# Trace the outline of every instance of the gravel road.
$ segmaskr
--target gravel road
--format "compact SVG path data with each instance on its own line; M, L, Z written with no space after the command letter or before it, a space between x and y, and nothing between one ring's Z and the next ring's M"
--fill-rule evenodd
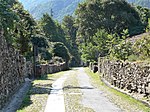
M85 89L81 89L81 91L83 94L82 100L81 102L85 107L89 107L93 109L96 112L123 112L122 110L118 108L118 107L108 100L104 93L98 89L92 86L89 78L87 74L85 73L83 68L79 68L78 71L78 79L80 87L84 88Z
M62 112L62 110L59 106L61 106L61 105L59 105L59 102L55 102L57 103L52 102L51 102L53 98L58 99L58 101L60 101L60 95L62 95L61 100L62 98L61 102L62 104L62 108L64 108L64 104L63 91L62 87L65 80L76 80L74 79L69 79L69 75L74 75L77 80L78 84L79 82L79 87L73 89L79 89L80 93L81 91L81 96L82 98L80 102L85 108L90 108L96 112L124 112L120 109L107 98L105 93L102 91L96 88L91 84L90 79L86 73L85 74L84 68L76 68L76 70L72 70L69 72L68 72L61 77L63 78L59 78L53 85L53 88L50 95L50 103L48 103L48 106L47 111L52 110L49 106L51 107L53 103L54 103L54 108L55 107L57 107L59 112ZM15 96L11 103L10 104L5 110L1 111L0 112L15 112L20 105L22 101L22 99L25 94L30 86L30 82L27 81L25 84ZM71 110L71 112L80 112L79 110L75 111L76 110ZM74 84L70 82L69 82L69 84ZM89 112L94 112L92 111L88 111ZM74 93L73 97L75 95ZM88 112L86 111L84 111L84 112ZM77 85L72 85L75 86ZM56 108L55 111L56 112ZM59 91L56 91L57 90Z

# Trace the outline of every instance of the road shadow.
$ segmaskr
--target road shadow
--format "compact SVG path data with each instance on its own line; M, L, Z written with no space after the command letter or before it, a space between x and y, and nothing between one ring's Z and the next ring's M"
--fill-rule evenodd
M24 98L22 104L18 110L22 110L27 107L33 104L33 100L32 102L31 98L33 95L44 94L50 94L52 86L52 84L46 84L42 83L38 84L33 84L33 82L28 92Z
M69 85L64 87L63 86L63 90L74 89L95 89L92 87L85 86L81 87L78 87Z
M48 76L52 74L46 74L48 75L43 75L39 77L36 78L36 80L45 80L56 81Z
M40 94L49 94L51 90L52 84L34 84L36 85L32 85L31 90L30 88L29 92L31 95Z

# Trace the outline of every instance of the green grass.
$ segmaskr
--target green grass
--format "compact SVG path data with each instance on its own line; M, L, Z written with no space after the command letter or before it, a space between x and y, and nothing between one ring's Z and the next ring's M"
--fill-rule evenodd
M150 108L148 107L144 104L139 101L136 100L128 95L125 94L114 89L107 86L102 82L100 78L100 74L99 73L95 73L91 72L88 68L85 68L85 72L89 75L92 81L92 83L100 89L104 91L108 94L108 98L110 99L117 105L122 109L129 112L133 112L134 109L134 112L138 112L141 111L146 112L150 112Z
M19 112L39 112L44 111L47 101L48 95L49 95L51 86L53 82L64 74L64 72L58 72L60 73L50 74L46 75L33 81L31 86L28 92L23 100L22 104L18 110L16 111Z

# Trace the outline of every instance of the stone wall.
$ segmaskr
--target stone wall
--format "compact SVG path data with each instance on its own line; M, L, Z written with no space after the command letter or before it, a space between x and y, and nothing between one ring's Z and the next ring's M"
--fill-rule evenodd
M149 64L139 63L122 62L120 61L111 61L107 59L101 58L99 58L98 67L99 72L102 73L102 78L103 78L112 85L114 85L114 86L129 92L137 92L135 93L150 95L150 66Z
M12 47L7 45L5 38L4 39L3 34L1 30L0 33L0 111L2 108L9 99L17 90L24 81L24 75L25 71L24 67L25 65L25 61L23 57L24 56L19 55L19 53Z
M42 64L36 65L35 74L34 76L35 78L40 77L43 75L50 74L66 70L68 70L68 67L66 63L64 62L65 63L53 64ZM26 62L26 74L25 72L26 76L26 77L33 78L34 71L33 67L34 68L32 63L30 62Z
M41 67L41 75L54 73L62 71L69 69L68 68L67 64L64 62L65 63L55 64L44 64L40 65Z
M31 61L27 61L25 64L25 71L26 69L25 73L25 77L29 78L33 78L33 73L34 75L33 68L33 63Z
M98 70L98 63L94 62L96 63L90 62L89 67L92 72L96 73Z

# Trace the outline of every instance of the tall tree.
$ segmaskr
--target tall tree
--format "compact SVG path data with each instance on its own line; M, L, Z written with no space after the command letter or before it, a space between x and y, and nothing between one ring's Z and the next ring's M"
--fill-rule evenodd
M65 16L62 22L62 25L65 32L67 42L67 46L72 56L71 64L72 66L76 66L79 65L80 60L80 56L78 51L78 47L76 41L77 26L75 24L75 18L69 15L67 16Z
M63 30L59 24L60 23L57 23L53 20L51 16L47 14L44 14L40 21L39 22L39 23L43 30L45 34L49 41L54 42L61 42L65 43L65 35Z
M92 40L93 35L97 32L97 29L104 29L109 33L116 33L120 35L124 28L125 29L129 29L129 33L133 35L144 31L144 26L138 13L134 7L133 7L124 0L90 0L79 5L78 9L76 11L78 28L78 37L82 37L83 41L87 42L90 41L90 43L93 39ZM137 28L141 30L139 30L137 32ZM133 32L135 33L132 33Z
M14 4L13 8L12 8L14 12L18 15L19 19L19 21L15 23L15 25L12 31L13 32L12 35L13 36L15 37L16 43L13 45L20 50L21 54L22 54L26 55L24 54L29 51L30 46L29 43L31 39L32 36L35 35L36 31L35 32L36 28L35 30L36 23L35 21L29 13L25 10L24 10L23 6L19 3L15 3L17 4Z
M18 18L18 15L17 17L16 13L11 10L12 6L15 1L16 0L12 0L11 2L3 0L1 0L0 3L0 27L3 28L4 32L4 36L6 37L7 41L11 40L9 33L9 30L13 28L14 26L14 21L16 20L17 22Z

